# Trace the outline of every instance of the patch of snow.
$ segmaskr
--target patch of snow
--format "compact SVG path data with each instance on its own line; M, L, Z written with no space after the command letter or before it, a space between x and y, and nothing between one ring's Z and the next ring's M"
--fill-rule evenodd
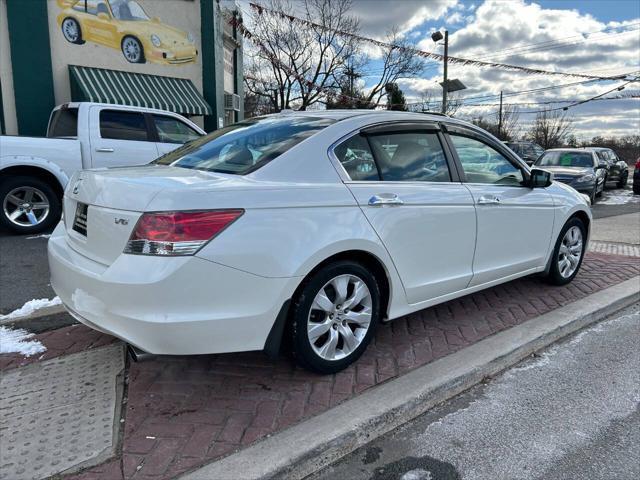
M0 327L0 354L5 353L19 353L27 357L46 351L46 347L36 340L28 340L34 336L34 334L22 329L15 330L5 327Z
M419 468L415 469L405 472L402 476L400 480L432 480L432 476L430 472L423 469Z
M54 306L61 305L61 301L59 297L56 297L49 299L44 298L40 299L35 299L31 300L18 309L15 310L8 314L4 315L0 315L0 320L9 320L28 316L41 309Z
M26 237L26 239L30 239L43 238L47 239L51 237L51 234L39 234L41 235L37 235Z
M623 205L629 203L640 203L640 196L636 195L634 196L631 189L626 189L622 190L618 189L620 190L616 190L604 193L601 199L597 201L598 204L605 205Z

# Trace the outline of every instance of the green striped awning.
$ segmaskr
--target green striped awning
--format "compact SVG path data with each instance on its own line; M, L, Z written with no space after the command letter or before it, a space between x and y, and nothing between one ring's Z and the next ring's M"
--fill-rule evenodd
M161 109L187 115L212 115L212 109L189 79L168 77L97 68L69 65L69 69L72 97L72 101L85 101L126 105Z

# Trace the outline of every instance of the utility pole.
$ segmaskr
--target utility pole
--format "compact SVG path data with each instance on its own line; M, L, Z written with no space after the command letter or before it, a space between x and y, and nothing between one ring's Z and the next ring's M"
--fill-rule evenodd
M498 125L498 137L501 141L502 139L502 120L503 100L503 93L504 92L500 91L500 102L499 106Z
M449 31L445 30L444 35L444 63L443 67L444 79L442 103L442 113L446 115L447 107L447 101L448 85L447 81L448 77L448 32Z

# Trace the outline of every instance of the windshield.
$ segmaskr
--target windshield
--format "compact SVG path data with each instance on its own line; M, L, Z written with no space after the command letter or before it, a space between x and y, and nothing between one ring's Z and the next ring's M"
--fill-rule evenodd
M222 173L244 175L256 170L310 136L334 122L333 120L310 117L287 117L258 117L232 125L195 140L159 158L151 163Z
M141 21L150 20L149 16L144 11L140 4L133 0L111 0L111 6L114 17L119 20L126 21Z
M551 166L574 167L593 167L594 165L592 154L587 152L574 152L554 151L552 152L547 152L535 163L539 166Z

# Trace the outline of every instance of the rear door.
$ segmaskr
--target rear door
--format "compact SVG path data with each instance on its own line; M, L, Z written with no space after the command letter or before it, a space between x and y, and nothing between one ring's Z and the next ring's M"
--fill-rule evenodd
M334 149L334 156L344 170L347 185L393 259L405 289L408 303L417 303L436 298L466 288L472 276L472 263L475 244L476 222L473 199L466 187L457 181L457 173L449 168L441 133L437 124L387 124L365 130L345 140Z
M473 263L474 276L469 286L479 285L533 269L544 265L549 251L554 220L554 205L552 196L543 188L532 189L525 185L530 173L497 142L473 130L455 126L448 126L448 139L466 186L472 194L476 207L478 225L475 257Z
M159 156L158 150L152 134L152 128L148 121L147 117L144 113L135 111L94 106L90 112L91 136L92 167L106 167L140 165L148 163Z
M167 115L153 114L151 116L155 131L157 148L160 155L170 152L181 145L195 139L199 138L203 135L186 123L175 117Z

